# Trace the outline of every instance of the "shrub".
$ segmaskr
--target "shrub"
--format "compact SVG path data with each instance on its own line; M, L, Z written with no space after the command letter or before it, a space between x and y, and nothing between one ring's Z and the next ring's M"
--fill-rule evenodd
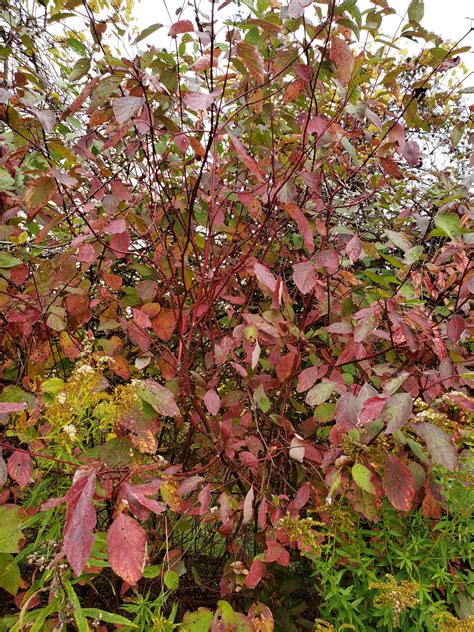
M472 108L466 102L461 60L464 42L447 43L422 27L423 1L413 0L399 35L389 39L381 35L391 10L384 1L363 12L357 2L291 2L287 12L274 1L248 2L229 18L211 3L209 20L198 11L171 24L165 50L151 44L160 24L132 34L126 23L133 8L120 2L63 0L35 5L13 0L1 12L4 87L0 88L0 211L4 251L0 253L2 458L0 462L0 585L5 604L2 627L11 630L127 628L189 631L343 629L465 629L473 623L468 591L469 495L469 448L472 442L471 299L473 285L470 183ZM406 38L425 45L409 57L399 49Z

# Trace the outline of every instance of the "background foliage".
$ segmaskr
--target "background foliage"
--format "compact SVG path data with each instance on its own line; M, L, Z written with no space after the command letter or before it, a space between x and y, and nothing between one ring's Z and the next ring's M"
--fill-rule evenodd
M327 630L471 630L472 622L468 567L471 514L469 451L472 440L472 289L472 118L462 64L470 31L458 42L448 42L423 28L423 0L413 0L395 36L384 36L384 19L394 12L385 0L376 0L364 11L355 0L331 2L292 0L287 8L269 0L192 8L138 33L127 26L134 8L117 1L1 2L0 7L0 240L1 365L0 554L1 630L115 629L218 631Z

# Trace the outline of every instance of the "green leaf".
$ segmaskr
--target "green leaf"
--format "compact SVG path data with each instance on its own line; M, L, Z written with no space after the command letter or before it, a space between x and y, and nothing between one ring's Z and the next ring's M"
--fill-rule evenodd
M166 587L170 590L175 590L178 588L179 584L179 577L177 573L173 571L170 570L165 573L164 578L164 583Z
M85 58L88 54L87 48L86 47L80 40L73 38L69 38L67 41L68 46L73 50L80 55Z
M49 605L44 608L37 610L33 611L36 615L32 627L28 630L31 632L42 632L44 624L51 614L58 611L60 607L60 602L59 598L55 598Z
M0 252L0 268L11 268L21 264L22 262L18 259L14 257L10 254L6 252Z
M391 242L397 247L404 251L408 251L412 248L412 244L410 242L406 237L406 236L401 233L386 229L385 233Z
M225 600L219 600L217 606L218 604L218 612L222 621L226 627L228 625L230 626L235 624L236 614L231 605Z
M362 490L371 494L375 494L375 488L371 480L372 476L370 470L362 464L354 464L352 468L352 475L353 479L356 483Z
M462 123L456 123L453 127L450 137L452 147L456 147L458 145L462 138L464 133L464 124Z
M68 77L69 81L74 82L79 80L87 74L90 70L91 62L89 58L82 58L77 61Z
M344 135L341 139L341 143L344 147L350 156L351 158L352 163L355 167L359 167L360 163L356 150L354 147Z
M0 192L6 191L10 191L14 189L15 182L7 170L3 168L0 168Z
M209 632L214 614L208 608L199 608L197 611L185 613L183 618L182 627L183 632Z
M434 219L435 226L440 229L448 236L452 239L455 239L462 232L460 220L459 216L455 213L451 212L448 212L437 215Z
M411 22L415 22L419 23L422 19L424 15L424 4L423 0L411 0L410 4L408 8L408 17Z
M161 574L162 570L162 566L160 565L150 565L145 568L143 572L143 577L146 578L153 579L157 577Z
M19 567L15 562L14 558L11 554L5 553L0 553L0 588L2 588L9 593L14 596L17 594L21 579Z
M46 393L51 395L55 395L64 390L65 382L60 378L54 377L49 379L42 382L41 386L41 390Z
M89 628L84 614L81 607L79 600L70 582L68 581L64 581L65 586L69 602L72 607L71 609L73 614L77 629L78 632L88 632Z
M13 505L4 505L0 507L0 553L15 553L19 551L19 542L23 535L21 529L21 519L18 515L19 511L18 507Z
M410 265L417 262L419 260L423 253L423 246L419 245L413 247L406 251L404 260L406 264Z
M138 626L125 617L96 608L82 608L82 612L85 617L93 619L101 620L106 623L109 623L117 625L122 625L127 626L133 628L137 628Z
M314 416L317 421L321 423L324 423L332 420L334 417L336 405L335 403L324 403L316 407L314 411Z
M163 26L162 24L156 23L149 26L143 30L141 32L136 38L134 43L136 44L145 39L150 35Z

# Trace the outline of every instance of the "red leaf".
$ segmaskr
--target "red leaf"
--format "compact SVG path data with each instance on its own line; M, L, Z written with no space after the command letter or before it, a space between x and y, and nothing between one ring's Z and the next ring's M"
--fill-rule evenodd
M221 402L220 398L216 391L212 389L209 389L204 396L204 402L209 413L215 417L218 413L220 408Z
M406 143L405 131L403 127L399 123L395 123L388 131L388 138L390 142L394 143L397 149L398 153L402 154L404 152Z
M141 329L145 329L152 326L149 318L147 314L140 310L132 307L133 319L137 326L141 328Z
M265 266L257 262L254 267L255 276L261 284L268 288L271 292L275 291L277 283L276 279L269 269Z
M362 243L358 236L354 235L346 245L346 251L350 259L351 263L355 263L360 257L362 250Z
M296 389L298 393L304 392L310 389L316 382L319 379L327 372L327 366L323 365L324 366L315 366L309 367L303 370L298 376L297 388Z
M7 464L7 469L8 473L13 480L18 483L21 488L25 487L30 482L33 469L31 457L27 454L16 450L9 458Z
M422 513L425 518L431 517L437 520L441 517L442 512L442 508L440 503L435 497L428 481L425 481L425 491L426 493L422 503Z
M404 173L399 167L395 161L390 158L380 156L378 159L384 171L389 175L395 178L400 179L404 179Z
M457 315L453 315L448 321L447 326L447 334L449 339L454 345L458 343L460 339L466 328L464 320L461 316Z
M96 472L88 470L78 470L73 480L73 484L67 493L65 498L68 506L64 533L63 550L76 576L81 574L86 564L91 552L94 540L93 533L96 523L96 511L92 504L92 500L95 490Z
M131 238L127 230L125 232L114 234L111 239L110 243L110 247L112 251L113 251L117 258L123 258L128 254L128 250L131 242Z
M154 484L132 485L126 482L121 485L119 491L117 498L117 502L126 501L129 509L138 519L146 520L149 516L150 511L156 514L164 513L167 509L167 504L145 497L148 495L156 494L161 486L162 481L158 479Z
M339 266L339 257L338 252L334 249L327 249L319 251L315 256L313 260L316 268L323 268L331 275L335 274L338 270Z
M182 20L173 24L170 29L168 35L171 37L175 37L176 35L194 31L194 26L192 22L188 20Z
M171 339L176 329L177 320L173 310L164 308L157 315L151 319L152 327L153 330L160 340L166 342Z
M209 54L198 57L192 66L192 68L197 71L201 71L208 70L211 66L211 58L210 54ZM218 64L217 60L214 56L212 59L212 66L217 68Z
M257 518L259 527L263 530L266 526L268 509L268 501L264 498L259 505Z
M330 333L341 334L341 335L350 334L354 331L351 323L347 321L341 321L333 323L326 328L326 331Z
M474 399L467 396L461 393L457 394L447 393L447 397L460 407L471 412L474 412Z
M192 476L184 480L179 487L176 493L180 496L184 496L186 494L192 493L200 484L204 480L203 477L195 475L197 476Z
M247 68L251 76L260 84L262 84L264 80L264 61L262 57L255 46L249 42L241 41L237 43L237 55L243 62Z
M269 540L267 543L267 549L265 552L265 561L269 563L276 562L284 566L288 566L290 561L290 557L288 552L282 545L275 541Z
M276 370L277 376L280 382L283 382L289 378L292 373L293 369L297 367L297 353L288 353L279 360L276 364Z
M295 220L299 233L303 236L305 245L309 252L313 254L314 248L313 231L305 215L297 205L293 203L290 203L283 206L283 207L290 217Z
M354 56L348 44L344 39L338 38L332 38L331 43L330 58L335 64L337 68L341 82L345 85L348 84L352 77L355 61Z
M411 509L415 491L414 480L412 472L404 462L395 456L388 455L384 466L383 487L389 501L395 508L401 511L408 511Z
M239 139L228 133L229 138L233 146L235 151L250 172L254 174L260 182L264 182L264 178L259 168L257 163L253 157L249 154L247 150Z
M313 290L317 282L317 275L313 265L310 261L306 261L293 265L293 279L298 289L304 294L306 294Z
M309 499L311 488L310 483L305 483L298 491L292 504L293 507L298 510L302 509L305 506Z
M78 250L77 256L77 260L83 263L90 264L94 262L96 258L96 253L94 247L90 244L81 244Z
M127 228L127 225L124 219L119 218L111 221L105 226L104 231L106 234L111 235L126 232Z
M253 561L250 567L249 572L245 579L245 586L251 589L254 589L262 578L264 569L261 561L257 556Z
M372 307L361 310L354 315L357 320L357 324L354 330L354 341L358 343L366 341L367 337L373 333L377 327L377 315L374 308Z
M109 561L113 570L119 577L132 586L136 584L141 577L146 560L147 542L146 533L142 526L133 518L125 514L121 513L113 522L109 530L107 537L107 542Z
M54 179L48 176L44 176L30 182L26 188L25 193L25 205L28 211L28 217L30 220L34 218L37 213L51 200L56 190L56 185Z
M360 424L365 424L376 419L380 414L385 406L386 402L386 397L375 396L373 397L369 397L364 403L360 412L359 411L358 420Z

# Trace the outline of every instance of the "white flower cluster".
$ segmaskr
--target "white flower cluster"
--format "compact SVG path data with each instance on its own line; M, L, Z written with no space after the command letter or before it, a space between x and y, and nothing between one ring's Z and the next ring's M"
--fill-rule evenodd
M68 425L63 426L62 431L69 436L70 439L73 440L75 439L77 435L77 431L76 427L72 424L68 424Z
M85 364L84 364L77 368L77 373L86 375L94 373L94 369L92 366Z

